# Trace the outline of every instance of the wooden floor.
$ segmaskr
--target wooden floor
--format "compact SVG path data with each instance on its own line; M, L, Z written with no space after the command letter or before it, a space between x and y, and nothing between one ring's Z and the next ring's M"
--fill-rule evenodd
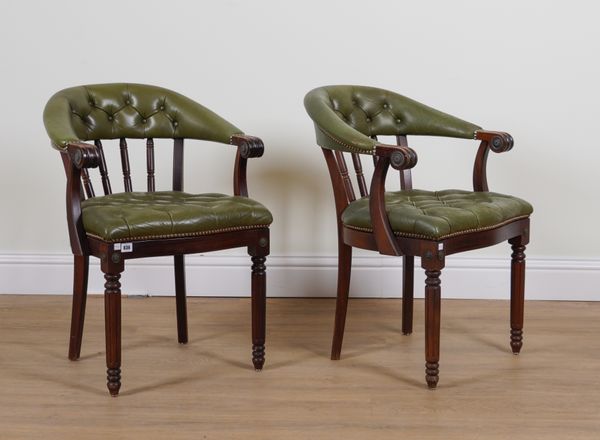
M102 297L90 297L81 361L67 361L68 320L70 297L0 296L0 439L284 439L600 439L600 303L527 302L525 344L521 356L509 354L508 301L443 301L442 306L442 345L439 389L428 391L424 379L423 302L415 301L415 334L403 337L400 330L401 301L351 299L342 361L328 360L335 302L331 299L273 299L268 302L267 360L263 373L253 371L250 360L249 300L245 299L189 299L190 344L177 345L174 298L123 299L123 385L119 398L110 398L105 386L103 310Z

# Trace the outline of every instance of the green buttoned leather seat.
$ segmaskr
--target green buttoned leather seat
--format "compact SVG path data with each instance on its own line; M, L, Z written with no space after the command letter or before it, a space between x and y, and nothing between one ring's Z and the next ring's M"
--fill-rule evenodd
M395 234L399 236L439 240L465 233L495 228L516 219L528 217L532 212L532 206L524 200L511 196L490 192L474 192L459 190L427 191L423 190L403 190L394 192L387 192L385 196L386 208L391 227ZM349 204L342 214L342 222L350 228L372 232L368 198L364 197Z
M87 234L111 242L187 237L238 230L266 227L272 223L272 215L263 205L249 198L214 193L194 194L171 191L162 191L153 193L139 192L121 193L88 199L82 203L82 215L84 228Z
M305 107L314 123L318 145L325 148L339 151L372 154L378 142L370 136L378 135L420 135L443 136L472 139L480 127L429 107L411 99L386 90L363 86L325 86L309 92L305 99ZM392 230L399 236L438 240L465 233L494 228L517 219L528 217L534 210L529 203L516 197L490 192L474 192L450 189L442 191L406 190L385 193L386 209ZM341 217L343 224L357 230L372 231L368 197L363 197L350 203L345 209Z

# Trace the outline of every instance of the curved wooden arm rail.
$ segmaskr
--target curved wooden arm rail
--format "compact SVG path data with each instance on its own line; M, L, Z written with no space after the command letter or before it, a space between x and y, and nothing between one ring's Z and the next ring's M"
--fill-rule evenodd
M230 143L238 147L236 155L234 170L234 194L241 196L248 196L247 182L246 177L247 159L255 157L261 157L264 152L264 146L262 140L256 137L245 135L233 135L231 138Z
M107 385L111 395L117 396L121 385L121 292L120 275L124 270L126 260L154 256L173 255L174 267L178 342L188 342L184 254L242 247L246 247L251 258L252 334L252 365L259 371L264 363L266 288L265 260L269 252L269 226L273 218L266 208L248 197L246 177L247 158L262 156L265 147L259 138L244 134L236 127L201 105L179 94L159 87L136 84L102 84L69 88L59 92L50 99L44 112L44 122L53 147L60 151L67 178L67 216L71 248L74 255L74 282L69 357L73 361L80 357L84 320L90 255L99 258L106 279L105 290ZM210 141L237 146L234 169L233 196L222 194L184 194L184 138ZM155 173L155 139L173 139L172 191L157 191ZM127 139L145 139L146 165L146 188L134 192ZM114 192L101 139L115 140L118 145L124 192ZM104 195L96 195L89 169L98 168Z
M475 132L475 139L482 141L476 155L473 174L473 185L474 191L488 191L487 174L487 157L490 150L496 153L508 152L512 149L514 142L510 134L503 132L479 130Z
M513 248L511 268L511 349L516 355L522 347L525 259L524 248L528 242L531 207L527 202L510 196L488 192L486 169L487 154L490 150L498 153L508 151L513 147L513 139L508 133L483 130L478 126L433 109L410 99L385 90L360 86L327 86L313 90L306 95L305 106L314 123L317 143L322 147L333 187L338 227L338 276L337 299L331 359L340 359L347 307L353 247L373 250L385 255L403 256L402 291L402 330L405 335L412 333L414 270L414 256L420 257L426 276L425 290L426 382L430 388L436 388L439 378L439 353L441 297L441 272L449 255L508 241ZM417 163L417 154L408 145L408 135L427 135L481 140L481 144L476 154L473 175L473 192L454 190L434 192L413 189L412 169ZM390 167L399 171L401 192L386 192L385 182ZM372 155L375 164L369 191L360 158L361 153ZM343 153L350 153L360 195L357 199ZM397 145L384 145L378 142L378 136L395 136ZM461 218L472 218L471 224L463 223ZM485 217L493 209L496 217Z

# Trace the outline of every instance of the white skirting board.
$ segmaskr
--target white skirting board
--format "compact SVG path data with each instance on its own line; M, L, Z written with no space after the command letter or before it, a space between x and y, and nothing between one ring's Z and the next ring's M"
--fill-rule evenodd
M600 301L600 259L527 258L526 299L557 300ZM70 294L72 286L72 256L67 254L0 254L0 294ZM336 293L337 261L335 256L275 256L267 257L267 294L271 297L333 297ZM457 255L446 258L446 267L442 272L442 294L443 298L509 299L510 284L510 258L470 258ZM250 292L250 256L209 255L191 255L186 257L187 291L189 296L248 296ZM359 255L354 257L351 284L351 297L385 298L401 297L401 258ZM172 258L161 257L127 261L121 281L123 294L159 296L174 294ZM99 266L99 260L91 256L89 293L102 293L104 281ZM415 262L415 297L423 297L424 275L418 258Z

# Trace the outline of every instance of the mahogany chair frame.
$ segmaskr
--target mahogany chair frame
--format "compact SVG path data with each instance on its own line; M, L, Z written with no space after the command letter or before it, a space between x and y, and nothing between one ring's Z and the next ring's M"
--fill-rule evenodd
M387 216L384 199L386 177L390 166L399 171L401 189L412 189L411 169L417 164L417 155L408 145L407 136L396 136L397 145L376 144L373 156L375 166L370 188L369 206L373 232L366 232L346 227L341 220L343 210L356 199L343 152L322 148L331 178L334 193L338 228L338 273L336 309L331 360L340 359L346 317L351 271L352 247L373 250L385 255L402 256L403 260L402 291L402 334L407 335L412 334L413 312L414 256L419 257L426 276L425 287L425 339L426 381L429 388L436 388L439 380L441 291L441 272L445 265L446 255L487 247L508 240L512 248L511 267L510 346L514 354L520 353L523 342L524 293L525 271L525 248L529 241L530 218L521 218L488 230L466 233L439 240L404 237L394 234ZM509 151L513 146L513 139L508 133L478 130L474 137L481 142L475 158L473 172L473 191L488 191L486 164L489 150L499 153ZM359 154L350 152L355 170L360 196L369 197Z
M66 201L70 242L74 256L74 275L72 313L69 349L69 359L76 360L80 357L85 313L90 255L99 258L105 279L105 315L107 386L111 396L117 396L121 386L121 285L119 281L127 260L139 258L174 255L174 265L178 342L184 344L188 342L185 270L185 254L206 252L246 246L251 257L252 360L255 370L262 370L265 358L266 257L269 253L269 227L237 230L184 238L153 239L133 241L132 250L123 253L121 243L116 244L86 235L81 218L81 202L86 198L95 197L95 192L89 177L89 169L99 167L104 195L113 194L101 140L95 140L94 145L86 143L70 143L61 153L67 179ZM233 135L230 140L231 144L237 147L233 179L234 195L248 197L246 174L248 158L262 156L264 149L263 143L259 138L246 135ZM183 191L184 138L175 138L173 150L173 191ZM147 170L147 192L155 192L154 161L154 139L148 138L146 144ZM125 192L132 192L127 141L120 138L120 152Z

